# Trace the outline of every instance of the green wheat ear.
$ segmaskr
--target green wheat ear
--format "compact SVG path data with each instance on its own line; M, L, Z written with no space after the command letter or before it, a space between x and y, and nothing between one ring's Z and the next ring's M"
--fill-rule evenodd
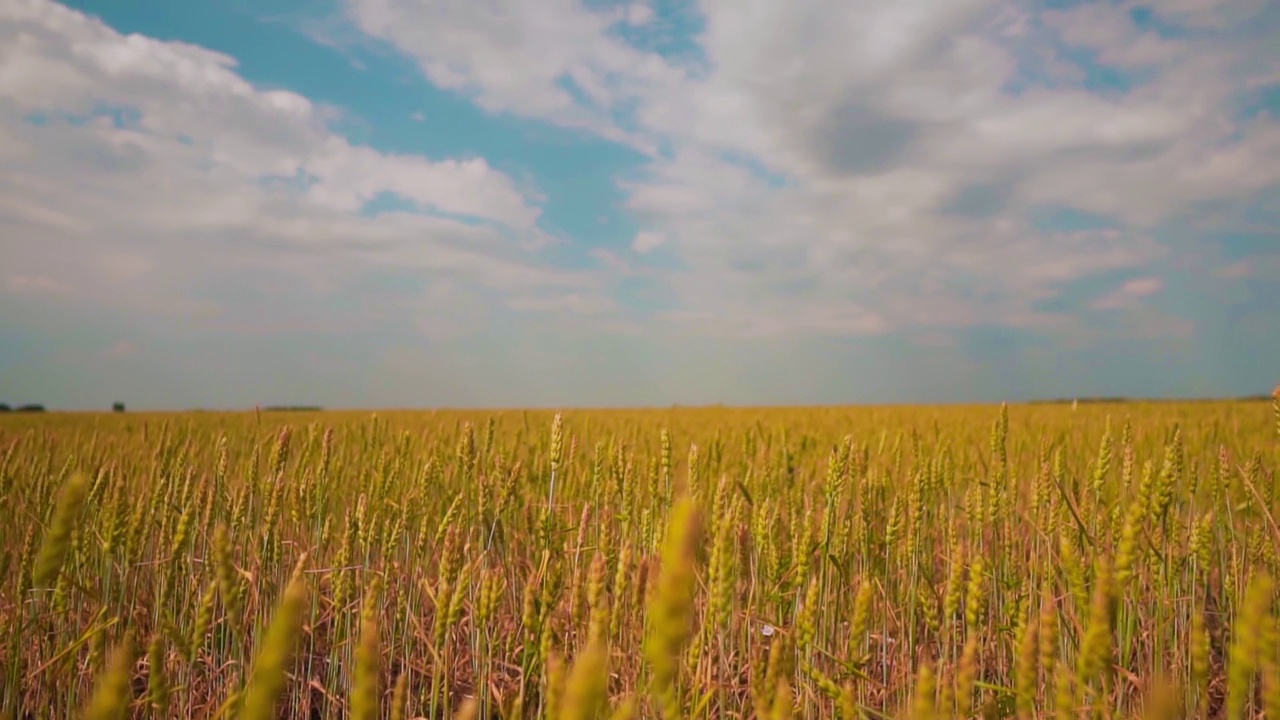
M266 633L262 645L255 658L251 675L243 696L239 716L240 720L271 720L276 717L275 704L285 687L287 662L298 634L307 597L306 587L301 573L296 569ZM297 565L300 570L305 559L305 553Z
M119 720L124 717L132 698L130 685L137 656L132 636L127 634L113 651L108 665L97 681L95 689L85 709L83 716L85 720Z
M355 653L355 680L351 702L351 717L355 720L376 720L380 712L380 691L379 684L381 665L379 654L379 625L377 615L377 605L380 588L380 581L375 577L366 595L361 617L360 634Z
M567 678L559 720L602 720L607 715L608 703L608 651L602 635L594 635L575 661Z
M1264 571L1251 577L1246 588L1243 604L1235 618L1233 632L1234 637L1229 653L1227 683L1226 717L1235 720L1245 717L1247 708L1250 703L1253 679L1259 668L1259 658L1264 649L1262 640L1270 614L1275 585L1271 576Z
M1277 385L1272 393L1272 405L1275 422L1275 428L1277 432L1277 436L1280 437L1280 385Z
M648 609L650 633L643 651L651 665L651 690L664 720L676 720L679 716L679 694L677 685L680 663L680 654L692 635L696 587L695 566L697 550L701 541L701 519L696 503L691 497L685 496L673 508L663 546L655 595Z
M48 530L45 535L33 568L32 582L34 587L42 587L56 579L61 570L72 544L72 536L86 500L88 488L86 476L81 472L76 472L68 480L61 490Z

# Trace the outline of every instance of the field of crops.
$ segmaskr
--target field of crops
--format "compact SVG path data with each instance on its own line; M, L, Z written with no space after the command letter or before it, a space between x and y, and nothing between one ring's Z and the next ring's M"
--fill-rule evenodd
M744 409L466 413L60 414L0 417L0 717L393 718L499 717L506 718L1258 717L1280 718L1280 645L1273 578L1280 572L1280 400L1272 402L1044 405L999 407Z

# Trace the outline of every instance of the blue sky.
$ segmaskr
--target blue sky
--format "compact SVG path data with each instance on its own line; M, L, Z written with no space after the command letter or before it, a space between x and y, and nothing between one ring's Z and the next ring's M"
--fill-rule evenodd
M15 0L0 8L0 402L99 409L118 399L142 409L298 403L353 407L982 402L1082 395L1216 396L1267 393L1280 377L1280 6L1260 0L1097 1L905 0L895 3L761 0L221 1L88 3Z

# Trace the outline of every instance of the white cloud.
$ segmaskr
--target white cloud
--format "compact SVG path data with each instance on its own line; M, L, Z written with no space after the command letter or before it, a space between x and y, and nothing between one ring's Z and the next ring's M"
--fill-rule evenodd
M1105 310L1115 310L1130 307L1142 299L1154 295L1164 289L1165 283L1158 277L1141 277L1128 280L1115 290L1096 299L1090 304L1094 309Z
M628 23L633 26L643 26L652 22L655 16L652 6L646 2L639 1L629 3L626 7L626 18Z
M509 0L485 3L450 0L422 4L411 0L362 0L346 4L351 20L368 34L391 42L417 60L426 77L439 87L464 92L484 109L546 119L566 126L587 129L614 140L642 145L641 140L613 123L612 111L617 104L641 93L655 82L673 81L681 75L669 68L654 54L640 52L608 34L609 29L624 18L614 11L586 11L577 0L550 0L534 4Z
M613 308L613 303L605 298L577 293L568 293L551 296L539 297L519 297L509 300L507 304L513 309L526 312L532 311L545 312L567 312L578 315L595 315L603 313Z
M347 0L350 13L366 32L390 42L418 61L431 82L472 94L482 106L595 131L645 147L670 146L641 172L620 181L631 211L666 242L683 269L665 278L680 308L665 317L682 322L731 318L722 325L760 332L876 333L914 326L945 328L987 323L1052 329L1068 319L1035 308L1079 280L1104 271L1143 269L1179 250L1159 241L1160 229L1194 216L1201 203L1248 199L1280 183L1280 124L1266 114L1247 121L1233 115L1242 93L1280 70L1274 51L1275 19L1261 0L1162 3L1155 9L1163 21L1186 26L1176 37L1163 37L1134 23L1131 2L1049 11L1003 0L920 0L847 3L707 0L698 6L706 27L697 36L706 67L631 47L611 30L615 15L563 0L531 10L521 3L421 3L404 0ZM1115 225L1107 231L1059 232L1034 222L1036 208L1069 208L1102 216ZM1129 75L1130 87L1097 85L1102 72ZM561 87L566 76L578 83L586 102ZM1092 52L1096 68L1079 61Z
M1155 13L1168 21L1185 25L1195 28L1219 28L1249 21L1267 7L1268 0L1163 0L1150 7Z
M1214 276L1220 278L1235 279L1248 277L1253 274L1253 265L1248 261L1237 261L1221 267L1214 271Z
M10 275L5 286L10 294L21 296L57 296L70 294L73 290L70 286L55 279L42 275L31 276L20 274Z
M149 162L169 161L186 166L207 164L203 174L246 185L270 176L315 175L314 184L301 194L303 201L344 211L354 210L380 192L394 192L447 212L486 215L520 228L528 227L538 215L502 173L492 172L482 159L429 161L422 158L387 155L351 144L326 129L324 110L298 94L276 90L258 90L236 74L234 58L189 45L118 33L97 20L44 0L21 0L5 7L0 38L7 40L3 56L0 95L14 112L90 116L98 104L121 109L129 119L123 128L98 115L76 138L104 170L140 169ZM41 135L26 127L22 134L37 143Z
M665 243L665 237L660 233L649 231L643 231L636 234L631 244L632 249L637 253L642 254L646 254L656 249Z
M424 283L460 280L498 294L557 288L590 297L600 292L599 280L584 272L558 271L522 249L546 241L538 225L541 198L480 158L435 159L386 153L355 145L328 127L335 111L288 91L259 89L238 75L234 58L187 44L121 34L97 19L45 0L18 0L0 5L0 151L6 170L0 177L0 234L0 263L10 272L10 292L45 292L66 285L92 301L152 315L219 317L229 312L256 313L253 303L222 289L219 279L259 277L261 267L270 266L282 275L254 280L269 289L287 275L302 278L314 292L327 293L379 269L413 272ZM388 192L414 204L422 213L392 212L369 218L360 212L366 203Z
M1214 278L1233 280L1238 280L1248 278L1259 278L1273 280L1280 277L1280 254L1271 254L1233 262L1217 268L1213 273Z

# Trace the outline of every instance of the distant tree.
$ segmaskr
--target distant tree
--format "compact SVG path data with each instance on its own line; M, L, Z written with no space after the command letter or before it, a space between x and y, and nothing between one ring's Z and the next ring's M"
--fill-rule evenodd
M2 403L0 403L0 412L10 412L11 410L10 406L6 404Z
M112 408L113 412L117 413L121 413L125 412L125 403L117 401L113 403Z
M45 412L45 407L41 404L26 404L18 406L15 410L17 412L40 413Z

